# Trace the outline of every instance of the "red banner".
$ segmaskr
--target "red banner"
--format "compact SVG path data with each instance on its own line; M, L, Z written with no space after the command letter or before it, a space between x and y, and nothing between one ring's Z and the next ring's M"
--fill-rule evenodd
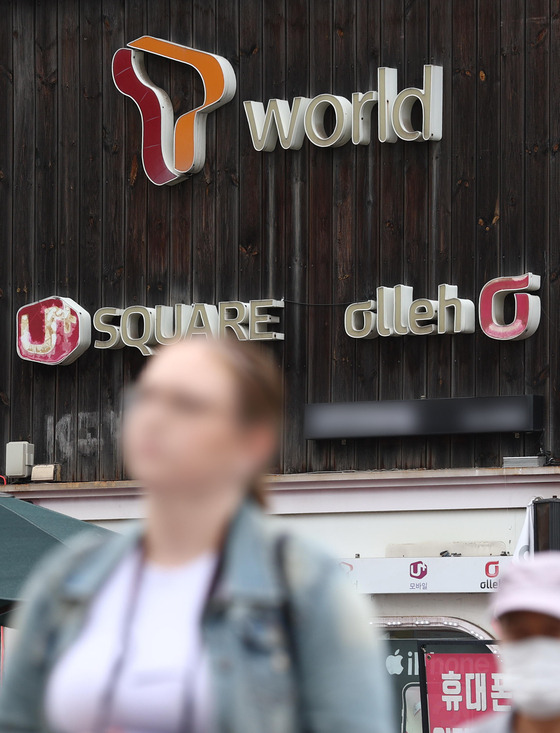
M426 669L429 723L429 733L447 733L454 730L468 730L469 725L482 716L492 713L507 713L510 709L511 694L504 688L502 675L498 667L496 656L490 653L441 654L429 653L425 655Z

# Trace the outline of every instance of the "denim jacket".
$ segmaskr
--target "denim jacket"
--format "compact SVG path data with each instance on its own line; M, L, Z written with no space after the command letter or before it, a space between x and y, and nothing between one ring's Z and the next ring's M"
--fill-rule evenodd
M290 534L283 543L283 569L280 573L277 550L280 533L251 500L244 502L229 526L218 580L206 604L202 619L202 633L209 661L213 716L212 733L393 733L391 694L384 664L385 650L371 629L367 604L354 590L337 563L308 541ZM28 585L27 599L19 618L19 638L7 661L3 683L0 688L0 733L48 733L44 712L45 685L54 663L78 636L95 593L124 555L132 549L142 536L141 524L132 531L108 539L82 540L72 548L41 564Z

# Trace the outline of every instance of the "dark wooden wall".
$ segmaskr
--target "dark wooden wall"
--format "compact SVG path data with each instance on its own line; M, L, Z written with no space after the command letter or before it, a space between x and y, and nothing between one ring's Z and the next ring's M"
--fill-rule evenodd
M54 368L23 363L15 353L14 314L22 304L53 294L71 296L92 313L99 307L283 296L292 302L342 304L372 296L376 285L412 284L418 297L434 297L439 282L457 283L461 296L475 300L482 285L493 277L533 271L542 276L542 321L537 334L525 342L497 343L482 335L394 338L355 342L343 333L343 306L285 305L285 343L271 346L284 367L288 396L283 471L501 465L501 456L538 452L541 437L513 435L348 442L306 443L301 433L304 402L537 393L546 396L548 407L544 447L560 456L559 356L560 214L560 8L558 0L169 0L0 0L0 345L0 399L2 441L28 439L36 444L36 461L61 461L65 479L87 480L123 477L116 437L123 385L136 373L144 358L134 349L104 352L92 349L71 366ZM140 160L141 125L136 105L116 91L110 74L113 51L145 33L219 53L231 61L238 79L236 99L208 117L207 163L203 171L178 186L158 188L147 181ZM425 62L444 66L444 125L442 142L382 144L320 149L306 141L301 151L257 153L251 143L241 102L332 92L343 95L377 88L376 69L381 65L399 68L399 86L420 85ZM149 58L149 75L170 92L177 112L186 111L201 94L197 79L179 65Z

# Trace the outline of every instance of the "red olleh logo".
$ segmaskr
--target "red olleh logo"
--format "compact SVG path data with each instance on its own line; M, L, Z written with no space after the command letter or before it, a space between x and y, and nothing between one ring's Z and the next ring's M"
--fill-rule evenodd
M498 577L500 573L500 560L490 560L485 565L485 571L486 579L480 582L480 588L484 590L496 590L499 586L499 581Z
M91 339L91 319L89 313L70 298L52 296L19 308L17 315L17 352L21 359L51 365L61 365L73 362L89 347Z
M540 297L519 291L536 291L540 288L541 277L528 272L520 276L495 278L486 284L481 291L479 301L479 318L481 327L485 334L494 340L520 340L528 338L536 332L540 321L541 309ZM505 300L509 293L513 295L515 306L515 312L513 320L509 323L505 322L504 309Z

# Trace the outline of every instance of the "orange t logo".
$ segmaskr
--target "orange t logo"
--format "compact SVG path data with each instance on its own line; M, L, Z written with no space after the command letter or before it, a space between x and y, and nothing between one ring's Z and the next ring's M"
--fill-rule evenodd
M133 99L140 110L143 125L142 156L144 169L149 179L156 185L173 184L183 179L185 175L200 171L204 165L206 142L206 114L232 100L236 90L236 78L231 64L223 57L149 36L144 36L128 44L128 48L118 49L114 55L112 65L113 79L118 90ZM203 81L205 96L201 106L180 116L174 125L173 107L169 95L150 80L144 67L144 51L187 64L197 70Z

